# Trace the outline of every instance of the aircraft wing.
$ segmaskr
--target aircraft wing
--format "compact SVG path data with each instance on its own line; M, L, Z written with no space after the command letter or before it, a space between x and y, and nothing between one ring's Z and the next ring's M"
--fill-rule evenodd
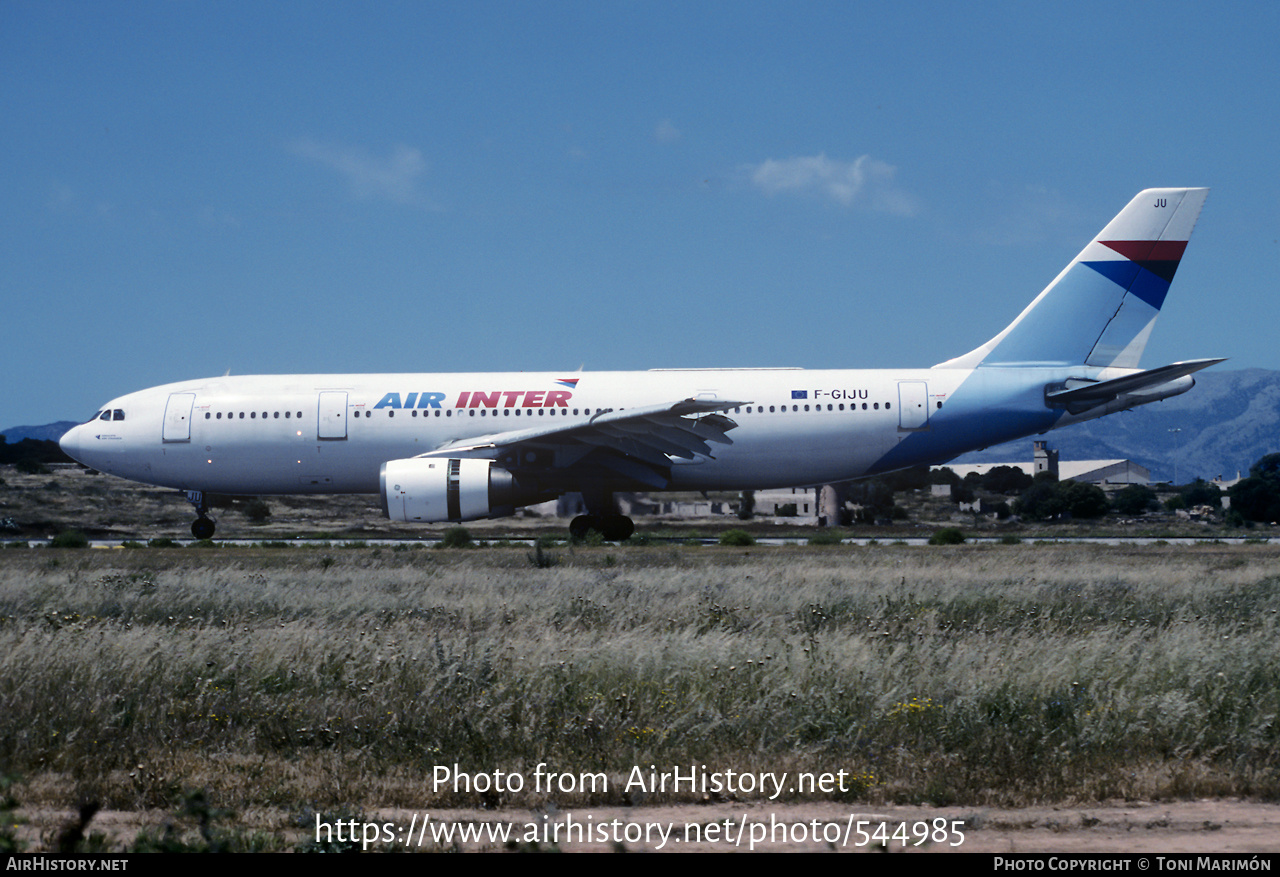
M1219 359L1201 359L1175 363L1109 380L1085 383L1079 386L1055 389L1045 393L1046 402L1055 407L1065 407L1070 411L1076 412L1107 403L1123 395L1161 386L1223 361Z
M727 433L738 424L721 412L750 403L735 401L689 398L680 401L629 409L612 409L562 422L520 430L507 431L450 442L420 457L465 457L499 460L508 470L565 470L571 467L603 468L658 490L669 485L672 459L692 460L699 456L712 457L711 444L733 444Z

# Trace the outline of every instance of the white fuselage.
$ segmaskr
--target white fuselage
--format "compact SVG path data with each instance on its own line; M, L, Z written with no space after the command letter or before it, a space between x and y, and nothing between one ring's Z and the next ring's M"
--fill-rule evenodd
M175 383L127 395L109 403L105 413L122 412L122 419L92 420L75 428L62 442L72 456L100 470L138 481L184 489L239 494L376 493L380 466L389 460L425 454L449 442L526 428L583 424L601 410L624 410L688 397L743 402L724 412L738 425L730 434L732 445L716 446L713 454L672 460L673 489L745 489L825 483L864 476L903 439L933 429L948 398L971 370L815 371L796 369L741 369L572 374L577 386L568 387L562 373L323 375L225 377Z

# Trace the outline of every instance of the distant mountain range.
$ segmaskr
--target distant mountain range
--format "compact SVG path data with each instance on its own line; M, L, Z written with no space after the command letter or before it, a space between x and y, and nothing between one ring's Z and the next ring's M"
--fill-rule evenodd
M1211 369L1196 374L1196 387L1180 396L1046 434L1050 446L1059 450L1062 459L1131 459L1150 470L1153 480L1187 482L1196 478L1235 477L1237 471L1247 474L1248 468L1265 454L1280 451L1280 371L1257 369L1230 371ZM968 463L1014 462L1032 459L1032 437L961 456L955 462ZM76 423L69 420L40 426L20 426L2 430L6 440L12 443L28 438L56 441Z
M77 425L76 421L61 421L39 426L17 426L0 431L8 443L16 443L27 438L38 440L58 441L68 430Z

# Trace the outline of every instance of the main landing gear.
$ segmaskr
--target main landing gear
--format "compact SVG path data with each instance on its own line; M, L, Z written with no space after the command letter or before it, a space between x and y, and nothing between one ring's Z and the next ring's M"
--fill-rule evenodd
M631 537L635 530L634 522L628 517L619 513L612 493L604 490L583 491L583 499L588 513L576 517L569 523L570 535L575 540L585 539L591 531L598 532L605 541L622 542Z
M216 522L208 516L209 507L204 495L201 491L185 491L187 501L195 507L198 515L197 520L192 523L191 530L193 537L199 540L211 539L215 533Z
M571 536L576 540L585 539L590 531L597 531L605 541L621 542L627 540L635 531L634 522L629 517L618 514L604 515L586 514L573 518L569 526Z

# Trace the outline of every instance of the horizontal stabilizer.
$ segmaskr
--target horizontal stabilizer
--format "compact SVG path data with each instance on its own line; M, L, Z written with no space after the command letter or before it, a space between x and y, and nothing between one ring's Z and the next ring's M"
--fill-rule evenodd
M1056 389L1046 392L1046 402L1052 407L1064 407L1074 413L1107 403L1125 394L1137 393L1145 389L1158 387L1226 360L1218 359L1201 359L1175 363L1109 380L1085 383L1079 386Z

